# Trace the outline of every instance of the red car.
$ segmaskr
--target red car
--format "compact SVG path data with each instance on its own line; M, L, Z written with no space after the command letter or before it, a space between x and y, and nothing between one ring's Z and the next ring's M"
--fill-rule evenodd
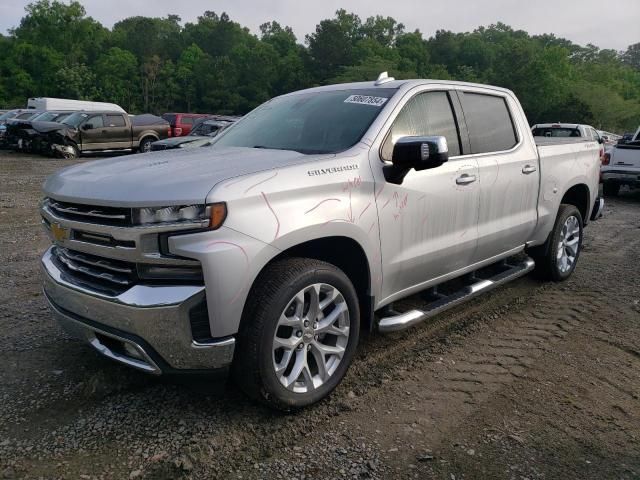
M176 113L165 113L161 117L170 123L173 137L185 136L189 134L194 124L198 119L209 116L208 114L177 113Z

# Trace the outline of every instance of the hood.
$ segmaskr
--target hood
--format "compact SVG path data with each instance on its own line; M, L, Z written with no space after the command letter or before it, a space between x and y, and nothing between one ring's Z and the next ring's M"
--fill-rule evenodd
M72 166L51 175L43 186L45 195L63 201L93 205L132 207L183 205L204 203L209 192L217 183L235 177L317 160L330 158L336 155L306 155L291 151L236 147L218 148L212 147L154 152L93 161Z
M188 136L174 137L169 138L161 140L154 142L155 145L164 145L170 148L176 147L178 145L185 143L189 143L197 140L204 139L213 140L213 137L200 136L196 136L186 135Z

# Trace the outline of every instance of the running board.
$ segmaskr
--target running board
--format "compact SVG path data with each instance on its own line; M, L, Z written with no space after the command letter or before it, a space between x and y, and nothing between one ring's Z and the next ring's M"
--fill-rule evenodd
M515 263L504 262L505 270L489 278L483 279L477 278L473 273L469 278L474 282L447 296L438 294L435 300L425 305L424 309L420 310L416 309L401 313L391 311L392 315L381 318L378 324L378 330L382 333L388 333L403 330L411 327L448 309L458 305L482 293L486 292L524 275L534 269L535 263L530 257Z

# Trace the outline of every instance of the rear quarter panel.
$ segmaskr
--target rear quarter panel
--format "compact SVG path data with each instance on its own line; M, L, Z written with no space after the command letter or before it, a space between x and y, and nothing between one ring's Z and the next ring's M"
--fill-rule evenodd
M530 243L536 245L544 243L552 228L563 197L570 188L576 185L585 184L589 190L589 212L592 207L598 194L600 162L599 157L599 144L595 142L580 142L568 143L546 144L537 146L540 159L541 181L538 203L538 224L534 237ZM585 223L590 219L586 218Z

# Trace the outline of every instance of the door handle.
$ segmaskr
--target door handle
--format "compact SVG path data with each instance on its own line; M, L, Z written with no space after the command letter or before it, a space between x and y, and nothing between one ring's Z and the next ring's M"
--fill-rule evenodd
M536 167L528 164L522 168L522 173L525 174L530 174L536 171L537 170Z
M476 177L475 175L470 175L465 173L460 176L456 179L456 184L461 185L466 185L475 182L477 178Z

